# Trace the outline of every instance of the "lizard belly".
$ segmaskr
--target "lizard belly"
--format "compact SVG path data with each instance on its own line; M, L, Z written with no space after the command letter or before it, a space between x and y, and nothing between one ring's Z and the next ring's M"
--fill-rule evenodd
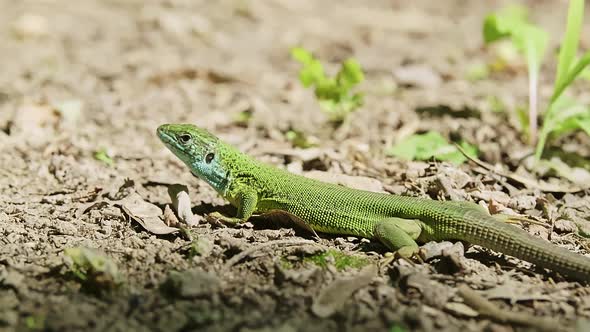
M297 224L303 224L303 228L310 228L317 231L325 233L360 236L368 238L373 238L373 226L377 220L371 216L353 213L346 209L338 208L329 204L321 204L322 199L311 199L305 202L298 200L274 198L261 198L258 203L258 210L263 213L268 212L272 212L277 210L284 211L300 220Z

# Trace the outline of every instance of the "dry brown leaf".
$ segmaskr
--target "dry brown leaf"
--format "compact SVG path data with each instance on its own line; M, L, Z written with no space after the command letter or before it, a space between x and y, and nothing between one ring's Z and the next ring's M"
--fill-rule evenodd
M191 204L190 198L188 194L188 187L184 185L178 184L173 184L168 187L168 193L172 200L172 205L176 211L179 219L183 222L190 226L198 225L199 221L197 216L192 213Z
M161 218L163 214L159 207L143 200L143 199L138 193L132 193L128 196L119 202L124 212L131 218L140 224L144 229L153 234L160 235L170 234L179 231L179 228L170 227L165 224Z
M179 223L178 219L172 210L169 205L166 205L164 211L163 218L164 216L164 221L167 226L178 227Z

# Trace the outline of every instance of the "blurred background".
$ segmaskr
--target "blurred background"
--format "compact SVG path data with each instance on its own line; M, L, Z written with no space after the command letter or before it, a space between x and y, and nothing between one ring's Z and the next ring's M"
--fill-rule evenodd
M562 49L573 49L563 72L574 66L588 48L588 24L581 24L578 35L566 40L568 1L373 1L135 0L72 1L60 0L0 0L0 325L10 330L184 330L197 329L251 331L266 327L288 332L302 329L385 330L430 330L437 328L480 330L495 323L479 320L458 303L448 275L407 267L428 274L434 282L417 281L426 296L399 287L395 277L383 272L376 282L357 292L327 319L309 310L321 287L357 270L337 270L331 257L319 267L290 270L316 249L278 249L226 272L223 262L250 246L278 239L310 235L275 225L257 228L219 229L202 223L187 236L162 234L164 207L171 202L165 185L177 183L188 184L196 216L216 210L225 204L212 189L195 179L155 136L157 126L164 123L193 123L205 128L256 157L299 174L314 171L361 176L360 188L432 198L481 202L495 211L526 214L545 221L559 219L551 228L531 226L529 231L547 239L556 233L573 235L561 244L582 251L584 241L572 234L589 234L590 147L589 72L583 68L568 82L566 97L554 101ZM550 301L518 306L520 310L567 320L590 315L589 299L582 287L566 283L559 298L549 282L529 278L525 264L515 279L492 266L523 264L487 256L464 279L483 288L508 283L507 292L547 293ZM88 290L75 264L94 261L83 251L66 252L66 248L94 248L103 250L127 281L124 292L94 297L96 289L109 288L100 282ZM380 245L352 237L322 237L322 244L374 260L385 252ZM134 192L157 212L156 227L130 218L115 202ZM94 271L110 284L114 279L110 269ZM468 164L468 156L486 164ZM489 170L495 167L504 171L501 176ZM189 274L170 275L170 271L185 271Z

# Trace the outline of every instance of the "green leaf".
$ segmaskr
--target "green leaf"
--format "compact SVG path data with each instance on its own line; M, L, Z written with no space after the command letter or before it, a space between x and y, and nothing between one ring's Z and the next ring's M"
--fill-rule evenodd
M569 71L561 80L560 82L555 84L554 88L554 92L551 98L552 102L559 98L563 92L584 70L590 63L590 51L583 55Z
M342 89L333 78L326 78L326 79L316 82L315 95L320 99L329 99L338 102L342 93Z
M586 68L590 63L590 52L585 53L577 62L575 59L577 55L578 47L582 26L584 9L584 0L570 0L569 5L566 31L560 48L558 66L554 85L554 89L545 117L540 137L535 150L535 156L538 161L541 157L542 153L546 143L550 136L559 136L579 129L583 130L590 136L588 125L590 119L590 111L587 107L576 102L564 96L563 93L579 75L580 77Z
M580 118L577 120L579 128L585 132L589 137L590 135L590 111L588 115L588 116L584 118Z
M503 38L508 37L515 31L519 29L520 25L527 21L528 17L528 12L525 6L513 5L504 8L497 13L493 13L487 16L484 21L483 32L485 42L490 43Z
M94 157L95 159L100 161L108 165L108 166L112 166L114 165L114 161L108 154L107 150L103 148L95 152Z
M359 93L353 94L351 89L365 78L358 62L353 59L349 59L342 63L339 72L333 77L327 77L323 66L319 60L315 59L311 53L301 48L293 48L291 51L292 57L297 61L303 64L303 68L299 71L299 79L304 87L314 87L314 92L321 109L328 114L331 120L340 121L344 119L347 114L359 108L362 104L362 94Z
M316 84L321 81L325 80L325 75L323 65L316 59L313 56L310 52L302 48L296 47L291 50L291 54L294 59L304 65L299 74L299 78L304 87L309 87Z
M432 158L443 161L448 161L455 164L461 164L467 160L463 154L453 145L448 143L446 139L437 132L430 131L424 134L418 134L412 135L399 142L388 151L386 154L407 160L428 160ZM471 156L477 156L477 148L465 142L461 142L460 146Z
M501 24L499 24L496 14L491 14L486 17L484 21L483 30L484 42L487 44L509 36L509 33L502 28Z
M296 47L291 49L291 56L296 60L304 65L307 65L311 63L314 59L313 55L308 51L304 49L299 47Z
M576 130L582 129L583 130L590 135L590 131L587 130L587 124L590 120L590 109L585 105L579 103L574 99L562 95L555 102L551 103L545 118L535 153L535 157L539 160L545 145L550 136L558 136L570 133Z
M534 72L539 72L540 64L544 56L549 37L547 32L535 26L526 23L521 29L513 35L513 41L519 50L525 54L527 59L527 63L533 68L529 68L529 71L534 70Z
M590 67L586 67L579 75L579 77L580 77L587 81L590 81Z
M364 80L364 76L360 66L356 60L352 59L348 59L343 63L341 68L337 75L336 80L339 84L344 87L349 88L356 85Z
M299 148L306 149L315 146L315 144L311 142L305 134L299 131L295 130L290 130L285 133L285 135L286 139L291 142L294 146Z
M590 114L587 107L583 105L578 105L568 109L566 111L562 112L563 118L558 119L555 125L552 126L552 130L550 132L557 136L570 133L576 130L581 129L580 123L584 123L584 119L588 118Z
M447 144L446 140L438 133L433 131L423 134L418 134L412 135L402 140L395 145L388 151L388 155L396 156L396 157L407 160L414 160L418 159L420 160L426 156L427 160L432 155L432 151Z
M511 38L512 42L522 54L527 55L527 62L530 62L532 57L540 63L544 55L548 40L548 36L547 32L528 22L528 14L526 8L521 6L516 5L507 7L497 13L488 15L484 21L483 33L485 42L490 43L505 38ZM538 68L537 64L534 68Z
M26 317L25 322L27 329L32 331L37 330L41 331L42 330L46 330L44 329L45 323L45 318L44 316L36 315L33 315Z
M436 151L433 156L436 160L447 161L457 165L464 163L468 159L453 145L449 145ZM468 155L472 157L477 157L478 149L474 146L462 140L459 144Z
M303 68L300 72L299 78L304 87L308 87L319 83L325 80L325 76L323 66L319 61L313 60Z
M566 30L559 54L559 58L557 72L556 74L555 87L561 86L568 80L570 71L572 67L572 63L577 55L580 33L582 26L584 10L584 0L570 0L569 5Z
M389 332L404 332L408 331L402 326L397 324L397 323L393 325L392 325Z
M238 124L245 125L249 123L253 116L253 112L250 110L245 110L234 114L232 117L234 122Z
M104 288L114 287L122 283L123 278L118 269L116 264L108 257L102 253L93 249L78 247L64 249L64 254L69 260L68 264L71 272L78 278L89 286L99 289Z

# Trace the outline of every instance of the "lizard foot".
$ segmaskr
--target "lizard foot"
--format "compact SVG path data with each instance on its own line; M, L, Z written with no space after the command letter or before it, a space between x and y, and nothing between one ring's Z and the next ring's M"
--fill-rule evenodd
M206 218L207 221L214 226L221 227L234 226L238 224L241 220L238 218L234 218L225 216L218 212L213 212L209 214L208 214Z
M413 247L403 247L393 252L389 252L384 255L384 258L380 259L380 264L384 266L388 265L394 261L399 259L404 260L412 265L418 263L422 264L424 261L421 256L420 252Z

